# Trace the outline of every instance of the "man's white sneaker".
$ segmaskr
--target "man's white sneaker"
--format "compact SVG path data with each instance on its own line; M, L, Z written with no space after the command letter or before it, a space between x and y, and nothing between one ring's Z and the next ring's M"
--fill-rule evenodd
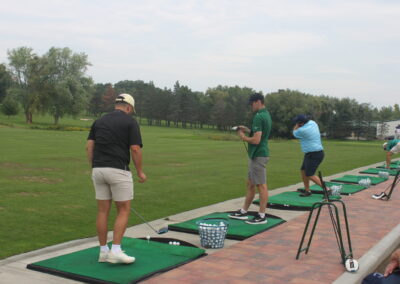
M100 252L98 262L107 262L107 260L109 252L101 251Z
M118 252L119 253L114 253L111 251L108 253L107 262L112 263L123 263L127 264L132 263L135 261L135 257L131 257L127 255L122 251Z

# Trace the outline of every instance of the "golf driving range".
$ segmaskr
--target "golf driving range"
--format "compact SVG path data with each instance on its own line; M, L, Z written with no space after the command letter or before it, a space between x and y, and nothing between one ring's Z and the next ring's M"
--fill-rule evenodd
M324 247L324 255L329 255L326 266L330 267L329 282L340 277L344 270L334 239L330 222L325 226L326 212L322 211L320 219L322 236L314 240L307 255L302 255L298 261L294 259L306 221L306 211L267 208L268 222L263 228L252 225L244 226L241 221L228 219L229 225L223 248L217 249L202 248L196 228L199 221L211 218L227 219L226 212L237 210L241 205L245 186L247 157L241 144L227 136L223 138L211 131L170 130L154 127L142 127L145 139L145 166L148 170L149 184L135 184L135 196L131 218L124 245L137 259L132 265L118 267L114 279L104 268L110 264L99 263L91 257L98 248L94 236L93 217L96 211L90 177L82 146L88 133L82 131L56 132L0 127L4 156L0 157L3 190L0 208L5 217L0 220L2 227L2 239L13 238L13 242L2 251L4 260L0 263L0 270L6 279L29 279L33 283L43 281L61 283L66 280L53 274L94 283L133 283L140 280L150 283L179 283L183 278L189 282L201 279L252 279L282 279L294 276L294 271L303 270L302 278L307 276L307 268L326 260L317 251ZM368 208L372 206L382 214L388 214L398 203L400 198L395 189L389 202L371 199L371 195L383 191L394 177L390 177L363 189L351 179L334 183L342 185L341 199L347 204L355 258L360 258L396 227L396 223L377 224L376 233L364 223L365 215L373 222L377 216L369 216ZM377 175L363 175L358 172L383 164L381 153L365 157L364 152L367 148L372 152L378 144L373 142L360 142L361 153L354 150L354 141L325 141L327 157L321 168L328 183L347 175L356 176L369 176L373 182ZM271 141L271 151L283 153L280 159L272 157L268 167L270 200L284 192L295 192L300 187L298 169L301 158L296 141ZM237 255L249 255L241 271L235 271ZM28 139L33 147L29 150L24 147L23 139ZM367 241L357 234L359 230L368 235ZM287 272L279 275L273 272L277 267ZM312 194L312 198L322 199L322 194ZM172 240L180 242L180 246L169 244ZM346 163L342 163L350 154L352 158ZM262 264L252 261L262 257ZM155 238L165 238L164 242L158 242ZM256 211L258 206L252 204L252 211ZM365 262L360 261L360 267L366 267ZM195 246L184 246L184 241ZM40 273L31 269L47 272Z

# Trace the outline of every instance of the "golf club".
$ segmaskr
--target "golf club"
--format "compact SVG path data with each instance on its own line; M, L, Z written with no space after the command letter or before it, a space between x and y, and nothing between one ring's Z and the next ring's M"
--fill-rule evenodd
M168 232L168 227L164 227L158 230L157 230L148 223L134 208L131 208L132 213L133 212L143 221L155 232L158 234L163 234Z
M235 126L231 128L231 130L236 131L240 130L240 127L239 126ZM248 149L245 142L243 141L244 146L246 150L247 153L248 151Z

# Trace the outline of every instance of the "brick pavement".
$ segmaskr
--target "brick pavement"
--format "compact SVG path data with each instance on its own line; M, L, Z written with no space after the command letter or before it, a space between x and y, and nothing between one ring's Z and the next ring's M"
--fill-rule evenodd
M295 259L301 236L308 216L308 212L279 226L209 255L170 271L155 276L142 282L147 284L156 283L170 284L209 283L238 283L242 284L251 283L290 283L294 284L301 283L331 283L339 277L345 270L340 261L340 256L327 208L323 208L320 218L308 255L302 253L299 260ZM396 188L389 202L371 199L372 193L380 193L392 182L393 177L387 182L377 185L351 196L342 196L346 205L350 227L354 258L358 259L377 243L399 223L400 201L400 188Z

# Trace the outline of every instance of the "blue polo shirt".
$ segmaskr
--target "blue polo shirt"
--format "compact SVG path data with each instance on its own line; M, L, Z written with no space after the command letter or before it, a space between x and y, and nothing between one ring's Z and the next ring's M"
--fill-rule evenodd
M300 140L301 148L304 153L315 152L324 150L321 141L321 137L320 133L319 128L316 122L310 119L307 123L295 130L293 132L294 137Z

